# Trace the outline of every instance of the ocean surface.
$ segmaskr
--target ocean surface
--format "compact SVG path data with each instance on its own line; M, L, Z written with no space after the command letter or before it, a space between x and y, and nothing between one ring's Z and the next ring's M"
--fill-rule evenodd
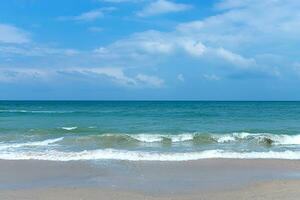
M72 160L127 160L136 161L140 160L155 161L178 161L195 160L209 158L236 158L247 159L258 158L291 159L300 159L300 102L243 102L161 101L0 101L0 159L7 159L11 160L28 159L67 161Z

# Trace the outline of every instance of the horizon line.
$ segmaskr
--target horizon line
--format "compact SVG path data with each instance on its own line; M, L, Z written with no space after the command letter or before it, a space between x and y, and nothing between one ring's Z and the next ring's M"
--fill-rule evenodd
M117 102L185 102L183 101L188 102L300 102L300 100L212 100L191 99L145 99L128 99L120 100L112 99L104 100L98 99L100 100L79 99L0 99L0 102L9 101L51 101L55 102L66 101L72 101L76 102L77 101L96 102L106 102L110 101Z

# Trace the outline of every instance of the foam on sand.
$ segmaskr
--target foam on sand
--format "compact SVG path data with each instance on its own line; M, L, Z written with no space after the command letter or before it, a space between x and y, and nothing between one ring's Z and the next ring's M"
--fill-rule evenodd
M220 158L243 159L290 159L288 160L300 159L300 151L290 151L276 152L272 151L266 152L233 152L221 150L208 150L199 152L177 153L163 153L151 152L133 151L110 149L104 149L102 150L96 150L76 152L62 152L58 151L36 152L32 151L28 152L0 152L0 159L13 160L39 160L62 161L91 160L116 160L139 161L185 161L205 159Z

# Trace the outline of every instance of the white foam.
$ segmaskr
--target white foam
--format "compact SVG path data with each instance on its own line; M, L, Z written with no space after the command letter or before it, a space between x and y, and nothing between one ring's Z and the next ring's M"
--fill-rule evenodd
M254 137L259 135L262 134L266 134L264 133L255 133L241 132L235 132L231 134L233 135L233 136L240 139L246 139L248 137L253 137L254 135Z
M193 140L194 134L181 134L179 135L172 135L171 138L172 142L181 142Z
M154 134L138 134L134 135L127 135L141 142L149 143L160 142L164 139L163 138L162 135Z
M162 153L152 152L130 151L110 149L106 149L102 150L97 150L77 152L61 152L57 151L37 152L0 152L0 159L13 160L40 160L63 161L90 160L116 160L139 161L184 161L205 159L220 158L243 159L300 159L300 151L292 151L276 152L272 151L266 152L247 152L243 153L235 152L228 152L221 150L209 150L200 152L178 153Z
M175 143L177 142L181 142L193 140L194 134L184 134L172 135L154 134L127 134L128 136L133 138L141 142L148 143L162 142L164 138L170 139L171 141Z
M242 132L240 133L233 133L232 135L236 138L240 139L244 139L251 138L261 140L265 138L269 138L269 139L273 140L275 145L300 145L300 135L292 135L280 134L262 133L252 133Z
M276 141L275 142L275 144L282 145L299 145L300 143L300 135L274 135L270 136L272 140Z
M251 139L260 141L266 138L270 139L275 142L272 144L277 145L300 145L300 135L291 135L281 134L261 133L255 133L239 132L241 133L236 133L221 135L223 134L217 134L213 135L217 142L221 143L230 142L238 140L242 140Z
M237 141L241 141L245 140L245 142L253 140L260 141L267 138L272 140L274 145L300 145L300 135L283 135L285 134L280 135L267 133L261 133L236 132L228 134L210 134L210 137L214 140L219 143L228 143ZM195 136L202 134L200 133L189 133L173 135L161 134L150 134L144 133L146 134L124 134L130 137L141 142L148 143L155 143L162 142L164 138L170 139L174 143L184 142L193 140ZM78 127L63 127L63 129L68 130L73 130ZM105 134L110 136L119 135L125 135L123 134Z
M68 131L77 129L79 127L62 127L63 130L68 130Z
M22 113L29 112L26 110L0 110L0 112L4 112L13 113L18 112Z
M61 138L49 139L41 141L30 142L22 143L12 143L10 144L4 143L0 145L0 150L14 148L19 148L29 146L46 146L50 144L56 143L64 139L63 137L59 137Z
M224 135L222 136L218 136L216 137L215 135L215 139L216 139L218 143L225 143L229 142L234 141L236 140L234 136L230 135Z

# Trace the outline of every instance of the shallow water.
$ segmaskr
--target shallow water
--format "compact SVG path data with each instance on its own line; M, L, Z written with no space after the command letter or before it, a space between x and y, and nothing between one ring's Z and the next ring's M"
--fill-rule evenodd
M17 101L0 101L0 159L25 159L58 160L64 161L71 160L152 160L171 161L194 160L206 158L265 158L300 159L300 102L212 102L128 101L121 102L111 101Z

